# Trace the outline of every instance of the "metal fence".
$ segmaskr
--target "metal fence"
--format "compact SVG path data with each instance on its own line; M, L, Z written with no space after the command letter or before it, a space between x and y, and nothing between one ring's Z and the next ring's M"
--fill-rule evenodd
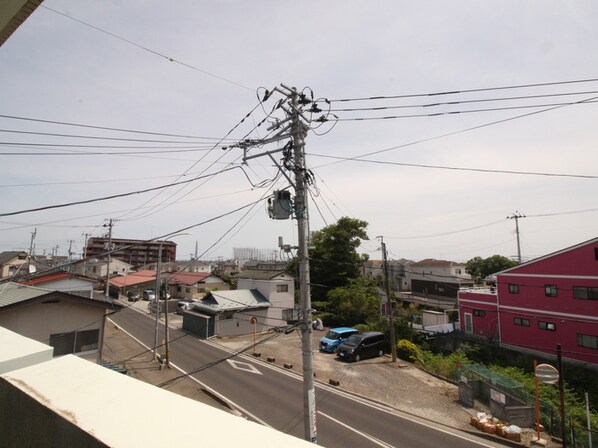
M482 365L472 364L462 366L457 372L455 379L459 379L463 375L470 379L479 381L489 385L509 395L530 406L535 406L535 397L524 390L524 386L520 383L510 378L495 372ZM575 448L598 448L598 431L590 430L586 428L575 425L571 418L566 418L565 423L567 438L567 446ZM546 401L540 399L540 422L544 427L546 432L552 436L561 437L561 420L559 410Z

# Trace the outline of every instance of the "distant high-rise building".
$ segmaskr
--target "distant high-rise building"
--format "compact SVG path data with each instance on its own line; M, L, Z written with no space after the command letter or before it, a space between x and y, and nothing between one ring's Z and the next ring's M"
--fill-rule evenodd
M149 242L141 240L125 239L119 239L111 238L113 249L118 251L112 254L112 258L118 259L135 267L141 266L157 262L160 246L162 246L162 252L161 263L176 262L176 242L159 240ZM87 241L86 254L88 258L101 257L108 251L108 238L104 237L92 237Z

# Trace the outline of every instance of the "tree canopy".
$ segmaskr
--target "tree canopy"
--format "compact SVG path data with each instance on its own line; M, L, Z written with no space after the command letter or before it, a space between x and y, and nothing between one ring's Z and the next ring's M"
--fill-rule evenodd
M350 280L349 285L335 288L329 291L327 295L328 303L326 310L336 325L351 325L364 324L376 320L380 313L380 300L377 294L375 283L370 279L361 278Z
M362 220L346 217L342 217L337 222L312 233L311 237L309 253L311 290L314 300L326 300L326 293L332 289L349 285L351 279L359 278L363 259L356 251L362 239L368 239L366 231L368 223ZM294 258L287 267L288 271L296 276L298 259Z
M488 276L517 265L517 261L512 260L506 257L499 255L494 255L485 259L478 256L471 259L466 263L466 269L477 282L481 282Z
M310 263L310 276L312 285L312 296L323 299L328 291L334 288L349 285L351 279L359 278L362 259L357 250L362 239L369 239L366 230L368 223L362 220L346 217L342 217L334 224L329 225L311 234L311 245L309 253Z

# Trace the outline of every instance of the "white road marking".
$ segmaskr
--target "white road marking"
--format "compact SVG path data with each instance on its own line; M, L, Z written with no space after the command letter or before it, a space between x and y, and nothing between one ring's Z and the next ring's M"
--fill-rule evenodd
M317 413L329 419L343 427L351 431L352 431L368 440L384 448L394 448L394 446L389 444L374 437L366 433L360 431L332 417L318 410Z
M262 374L253 364L227 359L227 362L235 369L244 371L257 374L262 375Z
M170 366L176 369L208 391L213 395L217 397L233 409L233 410L237 410L241 413L247 416L266 427L273 428L273 427L250 412L232 401L200 381L173 363L170 363ZM149 351L153 350L124 329L124 328L108 318L108 320L119 327L120 331L122 331Z

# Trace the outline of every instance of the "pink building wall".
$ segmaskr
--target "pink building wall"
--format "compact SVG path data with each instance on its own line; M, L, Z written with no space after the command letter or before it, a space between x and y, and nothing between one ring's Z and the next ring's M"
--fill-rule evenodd
M497 274L501 338L501 344L555 355L557 344L561 345L563 357L587 363L598 364L598 347L581 346L598 338L598 295L593 299L583 299L574 297L581 292L576 288L588 288L589 295L598 294L598 239L554 253ZM580 346L580 337L584 338L584 342Z
M458 296L459 319L461 330L465 333L489 339L494 339L498 340L499 336L497 300L496 292L489 289L472 289L459 291Z

